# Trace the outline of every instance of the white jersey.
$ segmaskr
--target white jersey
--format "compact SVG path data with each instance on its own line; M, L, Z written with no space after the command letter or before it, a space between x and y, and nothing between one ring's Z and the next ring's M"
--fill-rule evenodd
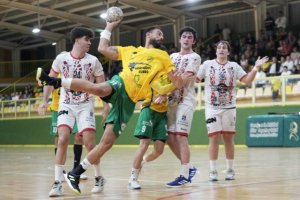
M95 78L104 74L102 66L98 59L94 56L86 53L84 57L80 59L77 59L72 56L70 52L63 52L57 56L52 65L52 69L57 73L61 74L61 78L78 78L82 79L87 80L93 83L95 80ZM71 105L75 105L88 102L91 100L92 95L85 92L75 91L62 87L60 91L60 103L70 104Z
M197 53L193 52L192 53L183 55L179 53L174 53L170 55L171 59L173 62L177 71L184 72L192 72L193 74L197 74L199 67L201 63L201 58ZM196 105L197 99L196 101L195 82L194 80L189 83L189 84L185 85L182 89L177 89L173 91L169 98L169 105L180 104L185 104L193 107L193 109Z
M242 68L242 67L235 62L228 61L225 65L220 64L215 60L208 60L203 63L199 70L197 75L197 79L202 80L204 77L205 81L205 103L206 107L221 108L232 108L236 106L236 81L237 79L241 80L247 74Z

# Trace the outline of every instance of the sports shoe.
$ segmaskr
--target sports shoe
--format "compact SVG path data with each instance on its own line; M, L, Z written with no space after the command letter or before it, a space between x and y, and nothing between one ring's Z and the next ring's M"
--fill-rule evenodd
M193 166L193 167L189 169L189 178L190 182L195 179L196 175L200 173L199 172L197 168Z
M81 192L79 187L79 183L80 177L79 175L71 174L71 172L67 173L64 173L64 177L70 188L72 190L77 194L80 194Z
M185 178L184 176L180 175L180 176L175 179L175 180L170 182L165 185L168 187L180 187L191 183L191 182L190 180Z
M50 192L49 193L49 197L56 197L63 196L63 192L62 183L59 181L55 181Z
M86 175L82 174L80 176L80 180L87 180L88 178Z
M128 189L134 190L138 190L142 188L141 187L138 181L136 180L130 180L128 184Z
M235 173L233 169L228 169L226 172L225 180L235 180Z
M61 87L61 80L60 78L50 77L49 76L46 72L41 69L43 68L38 68L37 71L36 75L36 79L39 83L40 80L40 84L43 86L47 85L51 85L56 89L60 87Z
M209 174L209 177L210 181L218 181L218 174L216 170L215 171L211 171Z
M103 176L97 176L99 177L95 177L95 184L91 191L93 193L98 193L102 192L104 188L104 183L105 185L106 181Z

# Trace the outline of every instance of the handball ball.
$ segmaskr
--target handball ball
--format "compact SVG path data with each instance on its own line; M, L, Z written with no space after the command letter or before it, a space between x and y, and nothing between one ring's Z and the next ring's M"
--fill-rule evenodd
M106 15L107 13L106 21L108 22L112 22L120 20L123 18L123 10L122 12L121 8L117 7L111 7L108 9L107 10Z

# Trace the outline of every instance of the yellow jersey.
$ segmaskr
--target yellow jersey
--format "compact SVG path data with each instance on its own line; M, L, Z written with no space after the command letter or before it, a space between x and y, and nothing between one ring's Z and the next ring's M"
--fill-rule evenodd
M118 60L122 60L123 71L120 74L120 76L123 80L125 85L125 89L128 95L134 103L135 102L145 100L151 88L150 84L156 77L160 72L167 74L174 69L174 65L168 54L164 51L154 48L135 47L131 46L124 47L118 46L118 52L119 56Z
M153 101L155 96L159 94L162 95L166 95L173 91L176 88L170 80L169 80L168 76L169 75L164 72L160 72L153 80L151 84L151 91L149 91L147 96L145 100L142 105L143 107L150 106L151 109L157 112L166 112L168 108L168 101L165 102L160 104L155 104Z
M54 89L52 93L52 101L50 107L49 107L51 111L56 111L57 113L59 105L60 92L60 88L57 89ZM60 77L60 74L57 76Z
M59 105L60 92L60 88L57 89L53 90L52 95L52 101L50 106L50 110L52 111L56 111L57 113Z

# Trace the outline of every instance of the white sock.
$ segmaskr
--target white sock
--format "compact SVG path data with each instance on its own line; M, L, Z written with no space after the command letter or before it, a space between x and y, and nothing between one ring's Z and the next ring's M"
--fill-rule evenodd
M81 164L83 169L86 170L87 170L87 169L91 164L88 160L87 158L83 158L85 159L79 164Z
M189 177L189 163L185 164L182 164L181 167L181 175L185 177L187 180Z
M211 160L209 161L210 165L210 170L212 171L216 171L216 160Z
M229 169L233 169L233 159L226 159L226 161L227 171Z
M95 176L96 177L102 176L101 171L100 173L100 168L99 164L95 165L97 164L93 164Z
M60 183L61 180L62 175L63 177L63 169L64 165L55 165L55 181L59 181Z
M130 180L138 180L139 172L140 174L140 169L138 169L132 168L131 173L131 174Z

